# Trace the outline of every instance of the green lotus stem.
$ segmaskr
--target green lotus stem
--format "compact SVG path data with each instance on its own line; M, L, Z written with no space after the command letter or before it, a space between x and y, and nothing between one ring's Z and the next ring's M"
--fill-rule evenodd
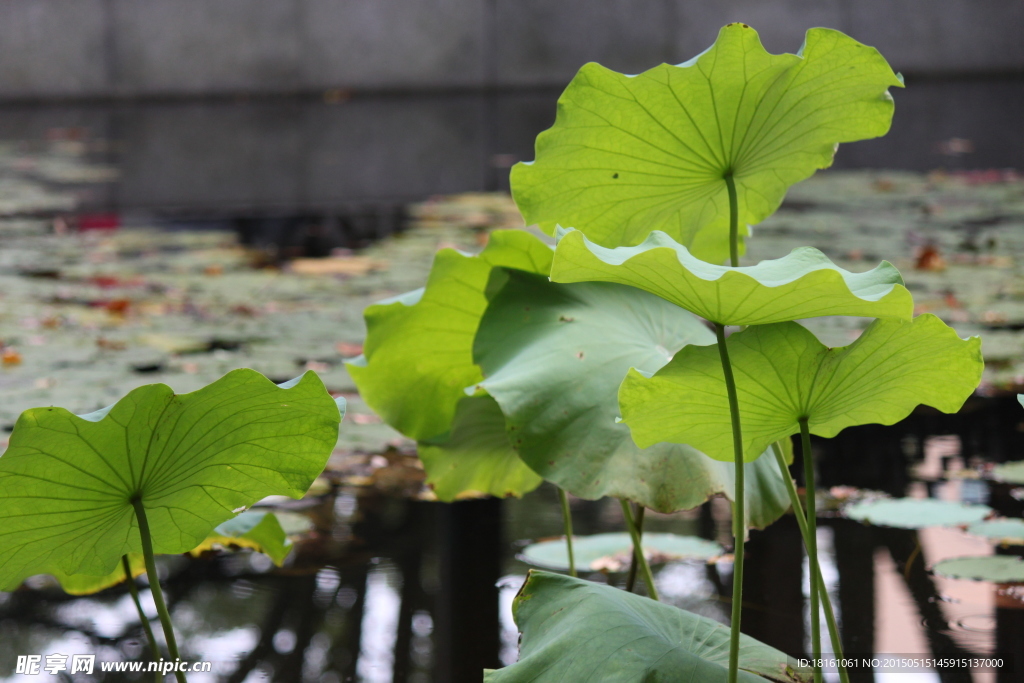
M560 500L565 534L568 554L569 571L569 575L573 577L577 576L574 553L573 542L572 520L567 495L564 489L556 486Z
M635 559L639 567L648 591L649 597L658 602L659 598L654 582L652 573L643 551L640 535L632 515L629 502L624 499L620 499L623 513L633 545Z
M634 592L635 584L637 573L637 562L635 552L631 559L629 571L627 575L626 588L627 592ZM642 541L644 516L645 516L645 507L638 503L635 510L634 517L634 522L637 528L638 536Z
M159 661L159 649L148 619L141 605L138 590L133 577L129 560L127 555L122 555L122 565L125 572L129 591L136 608L139 615L140 621L146 634L151 651L151 656L153 661Z
M812 568L814 582L820 597L825 616L833 651L838 659L843 660L843 648L830 597L820 571L820 565L815 564ZM775 442L771 446L784 481L797 524L806 544L807 534L807 524L802 505L779 443ZM838 669L841 683L849 683L849 676L845 667L841 666Z
M811 447L807 416L798 419L801 433L802 455L804 465L806 522L807 532L804 539L808 554L811 576L817 576L820 572L817 559L815 499L816 499L814 462ZM812 655L815 660L821 660L819 591L816 581L811 581L810 586L810 604ZM814 666L815 683L820 683L822 679L820 666Z
M163 596L156 567L151 535L143 503L139 496L135 496L130 501L136 512L145 564L153 597L160 619L168 649L171 659L176 660L180 659L171 621ZM184 673L180 671L174 671L178 683L188 683Z
M724 176L727 187L730 211L730 265L737 268L739 264L738 243L738 202L736 189L733 175L731 171Z
M733 435L735 474L733 519L734 544L734 559L729 668L728 683L736 683L738 676L739 642L742 605L742 594L745 533L746 529L745 510L744 454L737 391L725 339L725 326L715 322L716 337L728 395Z

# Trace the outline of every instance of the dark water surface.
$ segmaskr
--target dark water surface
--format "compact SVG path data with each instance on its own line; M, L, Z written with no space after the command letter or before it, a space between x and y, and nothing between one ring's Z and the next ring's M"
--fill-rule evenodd
M401 229L406 203L442 193L507 189L508 166L532 155L533 138L553 121L555 92L516 92L418 97L344 98L339 101L162 102L8 107L0 110L0 140L39 141L55 129L78 131L86 139L110 141L92 148L91 157L120 169L118 181L81 187L84 211L116 213L126 223L157 220L167 226L232 227L251 243L305 244L306 250L361 245ZM410 683L480 681L480 669L515 662L518 640L509 607L528 567L516 559L517 541L561 534L561 520L554 490L545 486L522 501L472 500L449 505L391 497L345 486L304 504L318 532L299 546L284 570L276 570L261 556L242 554L201 559L165 558L166 589L186 659L214 661L214 675L190 675L192 681L352 681ZM983 583L966 587L932 577L926 567L962 540L959 535L871 527L826 514L818 531L823 566L834 597L847 653L1015 654L1017 669L977 675L977 681L1024 681L1024 598ZM959 476L986 463L1018 459L1024 451L1024 413L1012 397L977 397L956 417L919 411L898 426L850 428L831 441L817 440L821 487L846 486L988 504L1007 517L1024 514L1024 489ZM836 167L916 170L1024 167L1024 84L1019 80L912 82L898 93L894 128L886 139L844 146ZM83 652L139 658L143 640L134 609L123 587L79 600L46 587L0 595L0 677L16 682L34 679L12 674L18 654ZM788 517L750 537L746 580L743 631L797 657L806 653L808 638L804 559L797 525ZM732 565L676 563L657 570L658 590L671 603L727 622ZM646 529L698 535L729 543L728 507L715 500L700 509L670 516L649 515ZM574 501L577 534L622 530L616 501ZM971 673L957 670L896 679L861 670L850 673L852 681L970 681ZM103 680L149 680L113 673ZM623 575L594 578L622 585Z

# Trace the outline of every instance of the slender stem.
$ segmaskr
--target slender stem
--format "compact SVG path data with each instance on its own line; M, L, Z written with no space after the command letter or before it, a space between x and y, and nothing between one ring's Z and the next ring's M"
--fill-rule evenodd
M729 668L728 683L736 683L738 675L739 641L741 623L744 556L744 545L746 534L744 464L744 455L737 392L725 338L725 329L723 325L715 323L719 352L728 395L733 435L735 479L734 490L733 524L734 542L734 559Z
M137 610L143 628L146 634L151 651L151 656L153 661L158 661L160 657L159 652L159 648L148 619L141 605L138 590L133 577L130 563L127 555L122 555L122 565L125 572L129 591Z
M815 503L816 497L814 460L811 448L807 416L798 419L801 431L802 457L804 465L805 497L807 532L805 538L811 577L820 574L817 556ZM816 581L809 581L812 653L813 659L818 662L821 658L819 589ZM820 666L814 666L815 683L820 683L822 676Z
M730 210L730 265L735 268L739 265L738 242L739 238L738 233L738 202L736 189L734 179L731 171L724 176L727 188Z
M629 593L634 591L638 567L635 552L631 558L629 571L627 576L626 589ZM634 519L635 526L637 527L638 534L642 543L643 528L643 524L645 513L645 507L638 503L635 508Z
M556 486L560 500L565 534L568 554L569 570L570 576L575 577L577 576L574 554L572 520L567 495L564 489Z
M820 565L812 567L814 581L817 586L825 616L833 651L839 660L843 659L843 648L830 597L820 571ZM791 476L781 448L777 442L772 444L772 448L789 496L791 505L802 536L806 544L807 532L807 526L806 519L796 487ZM841 683L849 683L849 676L845 667L841 666L838 669Z
M176 661L180 659L169 613L166 606L160 586L158 573L156 569L153 545L147 518L141 498L133 497L131 502L135 510L138 523L144 557L151 590L164 633L170 657ZM183 672L175 671L175 675L178 683L188 683Z
M659 602L659 597L654 582L652 573L643 551L640 535L637 527L634 522L629 502L624 499L620 499L623 513L632 541L634 550L634 556L639 566L641 574L647 587L649 597Z

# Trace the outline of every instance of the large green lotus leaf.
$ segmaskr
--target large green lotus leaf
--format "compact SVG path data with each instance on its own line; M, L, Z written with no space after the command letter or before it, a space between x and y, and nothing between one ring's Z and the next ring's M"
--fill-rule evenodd
M758 457L769 443L799 432L799 418L807 417L811 433L831 438L847 427L867 423L893 424L907 416L920 403L947 413L955 413L978 385L983 367L979 337L963 340L937 317L922 314L912 321L875 320L851 346L828 349L809 330L794 322L750 327L729 337L726 342L735 377L746 460ZM688 443L714 458L732 461L733 449L729 407L718 348L688 346L652 378L632 369L620 388L619 399L623 417L639 446L663 442Z
M619 566L628 567L633 549L631 537L626 531L585 536L573 536L574 559L577 567L598 571L620 571ZM644 532L642 539L645 555L651 564L691 559L706 560L720 555L724 552L720 544L694 536L686 536L668 533ZM564 538L533 543L525 547L519 557L524 561L543 568L566 571L569 567L569 562L567 545Z
M961 526L980 521L992 513L992 509L987 506L932 499L919 499L902 498L898 499L884 499L859 503L846 508L845 513L849 518L874 525L908 529L919 529L927 527L950 526Z
M687 246L701 259L721 263L729 254L728 238L729 204L725 176L732 172L736 186L740 230L763 220L777 209L789 186L832 164L836 143L879 137L889 130L894 106L886 88L903 85L876 49L867 47L836 31L818 28L809 30L799 54L767 54L753 29L740 23L723 27L715 44L695 59L677 66L663 64L636 76L621 75L594 63L585 65L560 97L554 126L537 137L535 162L517 164L511 172L512 193L528 224L535 223L553 234L555 224L580 228L594 241L605 246L637 245L653 230L662 230Z
M479 256L470 256L451 249L444 249L437 253L425 288L368 307L364 314L368 330L362 356L346 365L365 402L389 424L411 438L419 440L432 439L449 431L464 388L479 381L482 377L472 358L472 346L480 318L487 306L486 289L493 269L499 266L547 275L550 269L552 249L530 233L519 230L502 230L491 233L488 245Z
M435 443L420 442L418 451L427 475L427 482L440 500L448 502L467 495L491 495L499 497L515 496L520 497L538 486L543 480L523 462L509 443L505 428L505 418L499 406L489 395L466 397L458 404L451 433Z
M509 437L520 456L535 472L581 498L596 499L605 496L625 497L662 512L693 508L718 492L734 497L734 469L682 444L662 444L641 450L633 443L627 427L616 422L619 412L616 397L619 385L631 366L654 373L687 344L713 344L715 336L694 316L664 300L634 288L604 283L561 285L527 273L510 273L506 286L495 295L480 325L475 353L487 379L478 384L499 403L508 423ZM750 524L760 527L770 524L790 507L785 486L772 456L747 465L746 486Z
M1013 484L1024 484L1024 461L1016 461L998 465L991 470L992 477L997 481Z
M1003 545L1024 545L1024 520L1017 518L998 519L973 523L967 529L968 533L985 537Z
M935 573L944 577L958 579L965 579L998 583L1024 583L1024 559L1016 556L1004 555L991 555L989 556L961 557L940 561L932 568Z
M278 386L255 371L240 368L196 392L178 395L162 383L138 387L109 408L81 417L56 407L25 410L17 421L7 450L0 459L0 544L5 549L0 564L0 589L12 589L25 577L37 573L106 575L113 571L123 554L142 551L132 500L139 499L145 507L156 553L185 553L200 543L214 527L266 496L277 494L300 498L323 469L337 439L343 399L333 400L314 372Z
M819 250L808 247L797 248L783 258L761 262L754 266L734 268L710 264L695 258L687 249L662 232L654 232L639 246L608 249L591 242L578 230L561 231L550 277L555 282L603 281L624 284L650 292L708 320L726 325L756 325L829 315L909 319L913 314L913 300L898 271L886 261L869 272L853 273L837 267Z
M250 548L268 555L277 566L281 566L292 545L275 514L266 512L245 511L215 528L200 545L189 552L195 556L204 551L219 548ZM126 576L122 563L118 564L113 572L100 577L82 574L66 575L57 573L55 577L67 593L73 595L86 595L95 593L123 582ZM139 553L129 553L129 561L133 578L146 572L143 554Z
M531 570L513 605L513 615L521 633L519 662L502 669L485 672L484 683L564 683L642 683L686 681L708 683L727 682L730 629L716 621L612 587L549 572ZM799 669L787 655L741 633L739 655L739 681L746 683L773 681L800 682L812 680L810 672Z

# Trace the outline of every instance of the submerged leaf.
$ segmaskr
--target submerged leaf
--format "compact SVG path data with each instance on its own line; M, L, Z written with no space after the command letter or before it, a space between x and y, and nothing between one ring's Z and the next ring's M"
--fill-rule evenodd
M845 510L846 517L874 525L910 529L943 526L960 526L980 521L992 513L992 509L986 506L931 499L921 499L902 498L893 500L885 499L870 501L854 504Z
M650 292L708 320L725 325L756 325L830 315L909 319L913 314L913 300L898 271L886 261L867 273L853 273L837 267L818 249L800 247L781 259L763 261L754 266L734 268L714 265L697 259L684 247L662 232L654 232L639 246L608 249L591 242L578 229L561 233L551 270L551 279L556 282L604 281L624 284Z
M983 367L980 338L960 339L955 331L933 315L920 315L912 321L876 320L850 346L828 349L809 330L794 322L750 327L729 337L726 342L736 381L746 460L758 457L770 443L799 432L799 419L806 416L811 433L831 438L847 427L866 423L895 424L922 403L947 413L957 412L978 385ZM651 377L631 369L618 395L623 417L639 446L661 442L688 443L716 459L733 460L733 448L727 395L718 348L689 346L680 351L667 366Z
M616 567L611 569L610 564L618 564L617 558L621 555L627 568L633 549L630 535L626 531L573 537L574 557L577 567L600 571L605 570L622 571ZM709 559L723 554L723 548L715 542L693 536L685 536L668 533L645 532L641 538L645 553L651 564L690 559ZM565 570L569 568L567 545L564 538L530 544L523 549L520 559L531 564L553 570Z
M80 418L61 408L37 408L23 412L15 427L7 450L0 459L0 539L5 551L0 567L0 589L12 589L25 577L37 573L106 575L112 572L124 554L142 551L132 500L141 500L147 514L156 553L185 553L200 543L214 527L265 496L277 494L300 498L324 467L337 439L343 399L333 400L312 371L279 387L255 371L240 369L193 393L177 395L164 384L139 387L110 407Z
M967 528L968 533L988 538L998 543L1006 545L1024 545L1024 520L1017 518L1011 518L977 522Z
M740 231L775 212L789 186L832 164L837 143L878 137L888 132L894 107L887 88L903 86L879 52L831 29L810 29L798 54L767 54L753 28L733 23L722 28L714 45L692 60L677 66L663 64L633 77L620 74L593 63L584 66L560 98L555 125L537 137L535 162L516 164L511 173L512 193L526 220L553 234L555 224L580 228L596 243L608 246L640 244L652 230L663 230L704 261L720 262L728 256L729 199L724 178L730 173L735 180Z
M641 290L614 284L596 283L561 285L528 273L510 273L506 286L495 295L480 324L475 355L487 378L478 385L496 399L506 417L510 439L520 456L534 471L577 496L593 500L605 496L624 497L665 513L695 507L717 492L734 497L733 467L714 460L687 445L661 444L641 450L631 440L627 426L618 423L617 389L630 366L654 373L685 345L714 343L714 335L691 314ZM748 519L753 526L764 527L779 517L789 506L788 495L774 459L769 456L747 466Z
M427 477L427 483L441 501L451 501L465 495L521 496L533 490L542 482L542 478L526 465L511 446L505 432L505 418L498 404L489 396L466 397L458 404L451 433L435 442L421 442L418 449Z
M990 581L996 583L1024 583L1024 559L1016 556L1002 555L952 558L938 562L932 569L937 575L949 578L982 581Z
M538 238L523 230L502 230L491 233L489 243L479 256L470 256L451 249L444 249L437 253L425 288L368 307L364 314L368 330L362 356L346 365L365 402L389 424L411 438L422 440L432 439L448 432L451 428L458 402L465 397L463 389L483 379L472 357L473 340L482 314L487 306L486 290L493 268L504 267L547 275L550 269L552 249Z
M485 673L485 683L550 683L571 681L579 683L669 681L699 681L703 683L725 682L728 678L730 628L713 620L612 587L557 574L531 570L513 605L513 615L521 633L519 661L505 668ZM809 672L798 669L795 661L783 653L741 633L739 656L739 681L746 683L768 680L794 683L812 680Z

